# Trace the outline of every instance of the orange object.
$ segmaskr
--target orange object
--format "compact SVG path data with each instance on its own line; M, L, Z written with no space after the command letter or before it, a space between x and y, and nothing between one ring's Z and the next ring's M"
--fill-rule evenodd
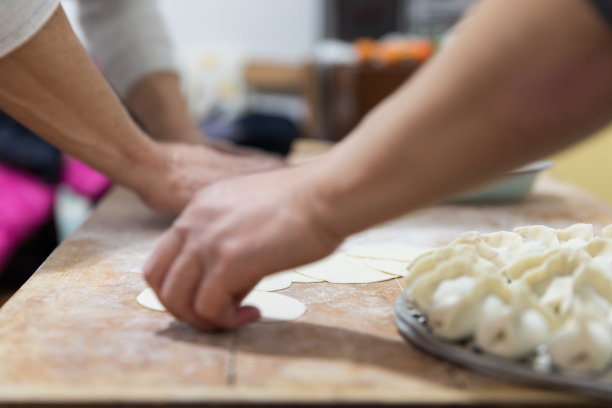
M375 46L374 40L370 38L360 38L355 43L355 47L359 61L363 63L366 62L370 62L372 58Z
M427 38L411 38L376 41L369 38L365 38L356 41L354 46L360 63L369 63L374 62L384 66L395 65L405 62L416 62L421 63L428 59L434 52L434 42Z

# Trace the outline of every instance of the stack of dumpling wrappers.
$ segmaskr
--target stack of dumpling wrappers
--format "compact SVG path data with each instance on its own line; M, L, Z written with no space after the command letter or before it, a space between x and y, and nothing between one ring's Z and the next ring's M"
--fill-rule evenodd
M472 232L465 233L450 244L422 255L409 266L406 278L408 301L427 317L427 325L437 336L456 341L472 339L476 347L488 353L509 358L518 359L531 355L545 346L555 367L568 372L595 372L605 369L612 359L612 225L604 228L599 236L594 236L592 224L576 224L562 230L541 226L522 227L510 232L505 231L487 234Z

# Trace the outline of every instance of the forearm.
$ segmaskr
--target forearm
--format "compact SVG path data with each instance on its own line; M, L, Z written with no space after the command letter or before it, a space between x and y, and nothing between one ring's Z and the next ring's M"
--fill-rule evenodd
M413 79L372 112L351 135L314 168L313 185L320 200L317 204L320 218L338 234L344 236L411 210L440 200L495 177L512 168L563 147L589 134L609 121L612 105L612 76L611 33L586 2L570 0L548 1L517 1L489 0L481 4L457 35L453 44L441 52Z
M156 176L151 170L156 168L158 159L155 144L148 139L132 121L118 99L97 70L72 32L63 11L60 7L51 19L30 41L0 60L0 107L42 137L62 150L82 160L120 183L137 190L150 179L154 180Z
M190 117L186 101L181 92L179 77L175 73L167 71L153 73L136 82L127 93L125 103L132 114L146 132L156 140L191 143L199 143L203 142L202 134L196 127Z

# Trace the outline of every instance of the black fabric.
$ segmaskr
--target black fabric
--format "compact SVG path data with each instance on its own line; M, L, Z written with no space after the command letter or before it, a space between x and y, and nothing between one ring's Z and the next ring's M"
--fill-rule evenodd
M6 114L0 111L0 162L4 163L14 168L30 173L45 182L50 184L54 184L58 181L60 174L62 162L60 151L54 147Z
M32 275L58 245L57 231L53 217L26 241L20 245L10 258L4 269L0 271L0 293L5 289L16 290Z
M256 114L250 114L237 121L241 131L238 137L233 141L239 145L257 148L270 152L285 156L290 152L293 141L300 136L300 132L294 123L287 119L270 115Z
M612 0L590 0L600 14L612 28Z

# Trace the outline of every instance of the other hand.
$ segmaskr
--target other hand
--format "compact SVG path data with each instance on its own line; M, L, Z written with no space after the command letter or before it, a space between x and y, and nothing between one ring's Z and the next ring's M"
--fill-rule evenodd
M278 157L262 153L238 155L224 152L202 145L195 145L158 142L157 145L160 159L155 170L156 178L155 183L147 183L138 190L141 197L147 205L158 211L175 214L180 212L201 188L221 179L251 173L271 170L285 166L284 162Z

